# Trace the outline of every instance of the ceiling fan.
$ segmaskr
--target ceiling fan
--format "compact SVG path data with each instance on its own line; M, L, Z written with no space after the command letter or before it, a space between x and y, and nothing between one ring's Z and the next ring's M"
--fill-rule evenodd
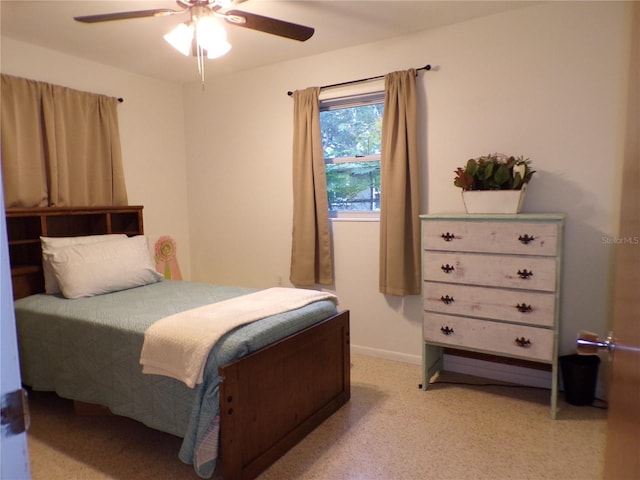
M164 36L165 40L184 55L193 55L198 57L198 67L204 89L204 58L217 58L227 53L232 48L226 38L226 32L220 21L223 20L229 24L299 41L307 41L314 33L314 28L256 14L230 9L235 4L242 3L248 0L176 0L180 10L174 10L166 8L146 10L120 12L74 17L75 20L84 23L94 23L150 17L167 16L186 13L190 13L190 21L180 24L173 30Z
M73 17L76 21L87 23L96 23L109 21L181 14L187 12L191 14L192 20L210 16L221 18L230 24L279 36L299 41L306 41L314 34L314 28L256 14L228 9L235 4L242 3L248 0L177 0L176 2L182 10L173 10L168 8L122 12Z

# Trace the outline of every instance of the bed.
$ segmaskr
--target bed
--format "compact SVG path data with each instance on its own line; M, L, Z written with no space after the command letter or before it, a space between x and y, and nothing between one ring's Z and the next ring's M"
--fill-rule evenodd
M136 419L151 427L183 437L179 458L193 465L199 477L254 478L350 399L349 356L349 311L339 312L334 302L322 300L236 328L221 338L207 358L202 382L192 388L173 378L142 373L139 361L146 329L168 315L229 299L252 296L253 289L164 280L107 294L70 300L59 294L45 294L40 236L73 237L88 235L123 234L132 237L143 235L142 206L124 207L10 209L6 211L23 382L32 389L56 391L60 396L89 404L106 406L114 413Z

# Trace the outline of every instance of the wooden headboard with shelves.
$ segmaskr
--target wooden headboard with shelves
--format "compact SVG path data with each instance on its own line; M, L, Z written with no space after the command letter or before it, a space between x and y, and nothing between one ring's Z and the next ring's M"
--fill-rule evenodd
M121 233L131 236L144 234L143 225L142 206L106 206L102 207L52 207L30 208L6 208L6 217L13 292L14 300L44 291L44 280L40 236L55 237L64 237Z

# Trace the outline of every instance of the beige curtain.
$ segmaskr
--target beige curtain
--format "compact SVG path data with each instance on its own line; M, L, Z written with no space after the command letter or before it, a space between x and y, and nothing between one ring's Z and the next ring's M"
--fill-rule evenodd
M0 114L2 166L6 207L116 205L127 205L127 200L121 154L117 113L118 99L3 74L1 78L2 105Z
M418 147L417 136L417 107L416 103L415 68L406 71L391 73L385 76L385 100L382 127L380 227L380 269L379 288L381 293L400 296L419 294L421 290L420 273L420 230L419 211L420 207Z
M290 280L294 285L309 286L316 284L329 285L333 284L333 270L328 211L328 202L319 113L319 87L311 87L294 93L293 182L293 224Z

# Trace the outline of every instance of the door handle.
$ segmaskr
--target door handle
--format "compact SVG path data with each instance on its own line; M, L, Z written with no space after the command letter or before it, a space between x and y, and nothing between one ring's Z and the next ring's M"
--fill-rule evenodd
M594 354L598 352L598 350L605 349L611 354L614 351L615 347L613 332L610 332L606 339L602 342L599 338L598 335L591 332L580 332L576 344L577 350L579 354Z

